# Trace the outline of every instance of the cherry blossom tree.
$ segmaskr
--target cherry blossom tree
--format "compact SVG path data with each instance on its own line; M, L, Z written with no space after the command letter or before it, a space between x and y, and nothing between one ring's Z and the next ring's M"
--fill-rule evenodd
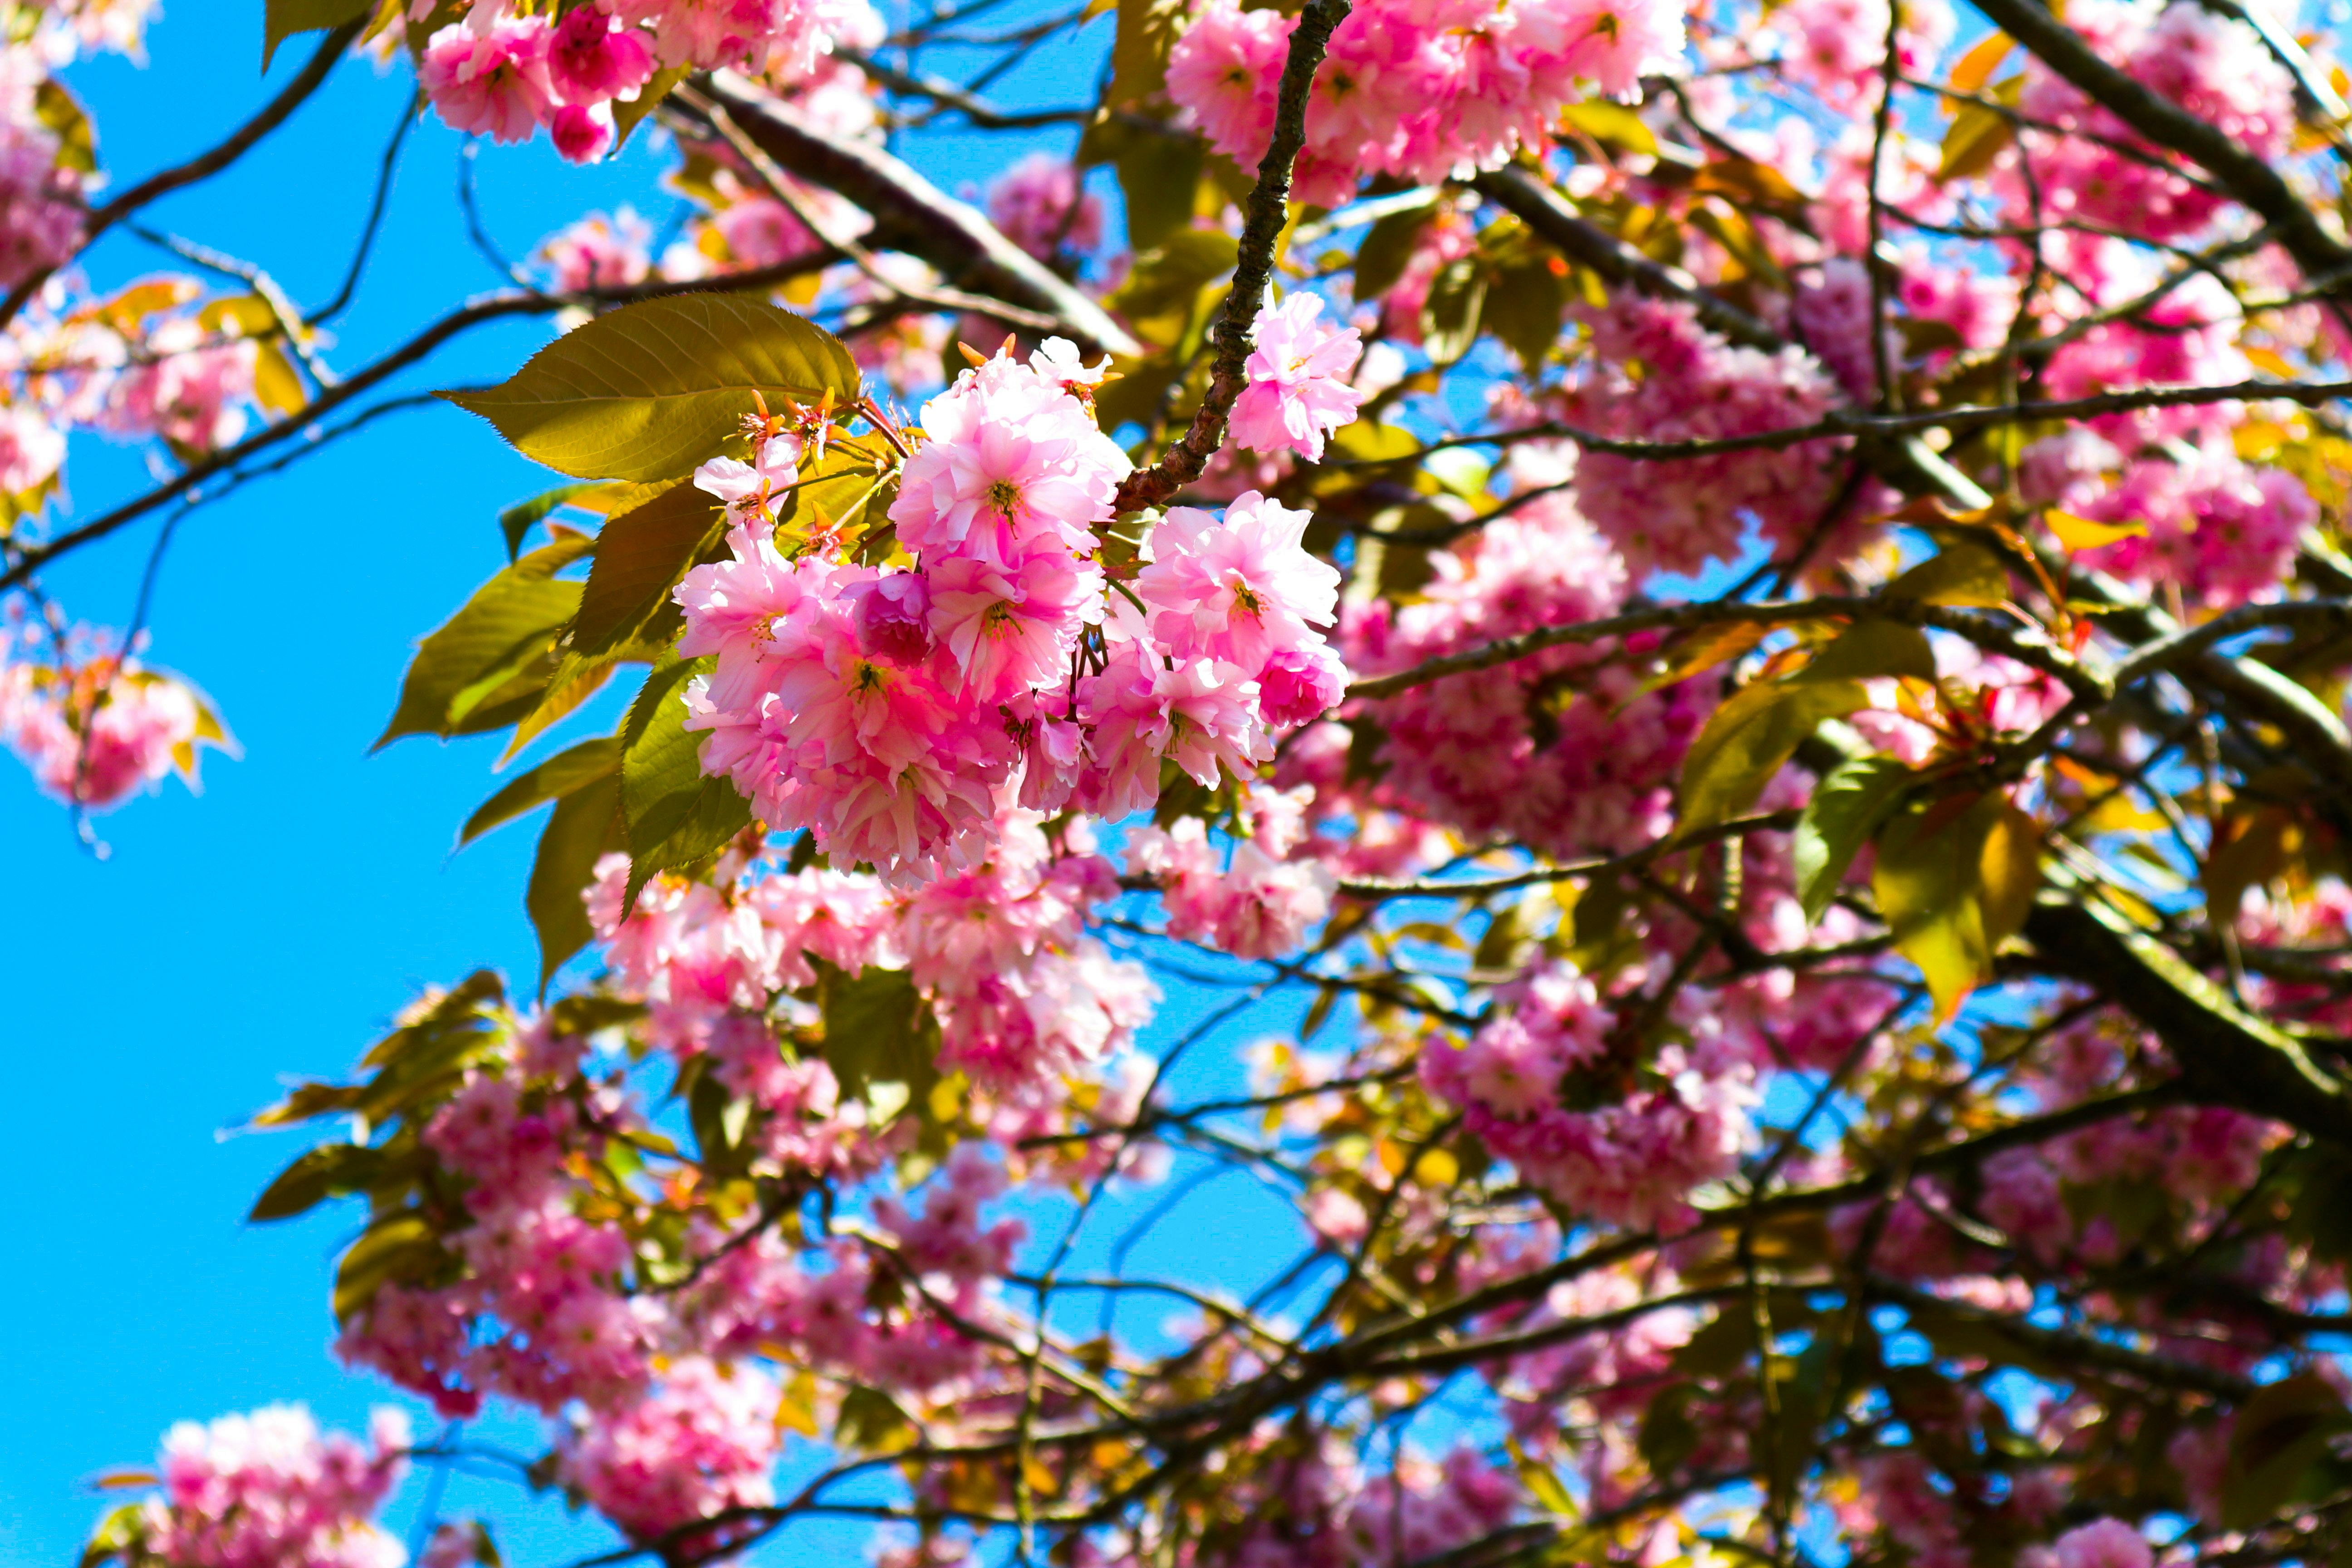
M1687 10L1666 0L1118 0L1061 11L961 0L888 22L859 0L268 0L260 45L310 57L229 139L140 179L104 183L72 62L140 44L145 0L14 0L0 60L1 734L79 826L231 742L224 719L142 631L78 625L41 585L53 563L285 468L410 401L386 384L485 322L536 315L557 333L503 383L444 394L553 478L501 516L509 562L420 641L383 737L506 735L515 771L461 828L466 841L543 812L527 888L541 973L474 974L418 997L344 1081L302 1083L255 1120L313 1137L252 1209L266 1223L335 1204L362 1226L334 1271L335 1354L431 1407L440 1432L331 1436L284 1405L177 1428L92 1537L87 1568L394 1568L406 1552L375 1521L404 1477L466 1463L563 1492L667 1568L749 1555L818 1520L864 1521L889 1568L1759 1563L2107 1568L2342 1561L2352 1546L2352 262L2346 73L2262 0L1737 0ZM94 294L79 258L280 129L355 52L414 79L416 115L584 163L656 138L678 220L587 215L480 295L363 364L331 363L323 329L362 284L373 219L337 299L300 304L257 261L159 235L194 271ZM1226 1172L1280 1194L1288 1224L1246 1278L1200 1237L1133 1250ZM94 507L63 499L69 433L149 444L161 480ZM999 177L967 202L893 151L934 121L994 140ZM1212 1026L1255 1030L1242 1095L1186 1092ZM429 1520L428 1564L499 1563L497 1518ZM545 1417L536 1458L468 1444L486 1409ZM990 96L1029 58L1094 87L1041 105ZM1163 984L1230 994L1186 1037L1151 1028ZM1103 1274L1076 1267L1126 1193L1154 1194Z

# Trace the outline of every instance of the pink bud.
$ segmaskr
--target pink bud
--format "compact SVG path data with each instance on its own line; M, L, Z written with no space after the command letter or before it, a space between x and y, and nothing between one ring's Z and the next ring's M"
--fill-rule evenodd
M583 163L592 161L602 153L611 139L613 128L608 111L600 113L603 106L591 107L574 103L557 110L549 126L558 153L569 163Z

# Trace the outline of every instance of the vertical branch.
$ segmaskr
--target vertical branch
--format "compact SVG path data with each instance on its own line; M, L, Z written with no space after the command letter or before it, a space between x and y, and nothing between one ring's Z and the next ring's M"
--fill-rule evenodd
M1306 121L1313 79L1327 52L1331 34L1351 11L1350 0L1309 0L1292 36L1279 88L1275 130L1246 205L1234 281L1211 336L1215 348L1210 387L1185 436L1154 464L1129 476L1118 491L1114 509L1124 513L1163 502L1198 477L1223 443L1227 416L1244 383L1244 364L1254 345L1253 325L1273 270L1276 244L1286 222L1292 172L1306 140Z
M1882 190L1884 158L1892 126L1894 95L1899 72L1900 36L1904 15L1903 0L1888 0L1888 16L1867 181L1867 248L1865 267L1870 287L1870 343L1877 393L1877 410L1882 413L1900 412L1901 398L1886 342L1888 261L1883 253L1885 205Z

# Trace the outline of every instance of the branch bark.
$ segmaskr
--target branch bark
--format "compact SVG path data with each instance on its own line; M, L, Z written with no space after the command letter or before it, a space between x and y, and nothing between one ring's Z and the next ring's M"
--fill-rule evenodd
M822 136L800 121L776 96L735 72L721 70L693 78L695 89L724 110L781 169L842 195L873 216L876 226L866 241L871 247L902 250L937 267L951 287L1026 306L1052 318L1083 350L1133 355L1140 347L1097 303L1016 246L973 207L949 195L879 146ZM711 122L680 102L677 112L723 139Z
M1223 443L1229 411L1245 384L1245 363L1253 347L1255 320L1272 273L1276 246L1287 221L1292 171L1305 143L1307 113L1313 79L1325 56L1332 33L1351 11L1350 0L1309 0L1291 37L1278 89L1276 126L1247 204L1234 279L1211 337L1215 349L1209 388L1185 436L1153 465L1131 474L1119 489L1114 510L1124 513L1163 503L1199 476Z

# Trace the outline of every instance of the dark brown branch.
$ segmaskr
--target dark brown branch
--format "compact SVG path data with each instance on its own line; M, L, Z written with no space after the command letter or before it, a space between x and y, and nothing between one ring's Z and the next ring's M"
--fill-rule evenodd
M1986 16L2044 62L2050 68L2154 143L2176 152L2213 175L2235 198L2273 227L2285 247L2307 274L2330 275L2352 267L2352 251L2337 241L2273 166L2218 127L2188 111L2099 57L2088 41L2037 0L1978 0Z
M1114 507L1122 513L1160 504L1197 479L1223 443L1227 417L1244 384L1244 366L1253 346L1255 320L1272 274L1276 245L1287 220L1292 169L1305 143L1307 109L1313 79L1323 59L1332 31L1350 14L1350 0L1309 0L1292 36L1279 85L1275 131L1247 203L1233 283L1211 335L1215 350L1209 388L1186 434L1154 464L1129 476L1119 489Z
M2155 1033L2181 1068L2183 1084L2195 1098L2269 1117L2330 1142L2352 1144L2352 1091L2316 1065L2301 1043L2243 1010L2150 934L2086 896L2059 892L2038 902L2023 928L2042 969L2098 989Z

